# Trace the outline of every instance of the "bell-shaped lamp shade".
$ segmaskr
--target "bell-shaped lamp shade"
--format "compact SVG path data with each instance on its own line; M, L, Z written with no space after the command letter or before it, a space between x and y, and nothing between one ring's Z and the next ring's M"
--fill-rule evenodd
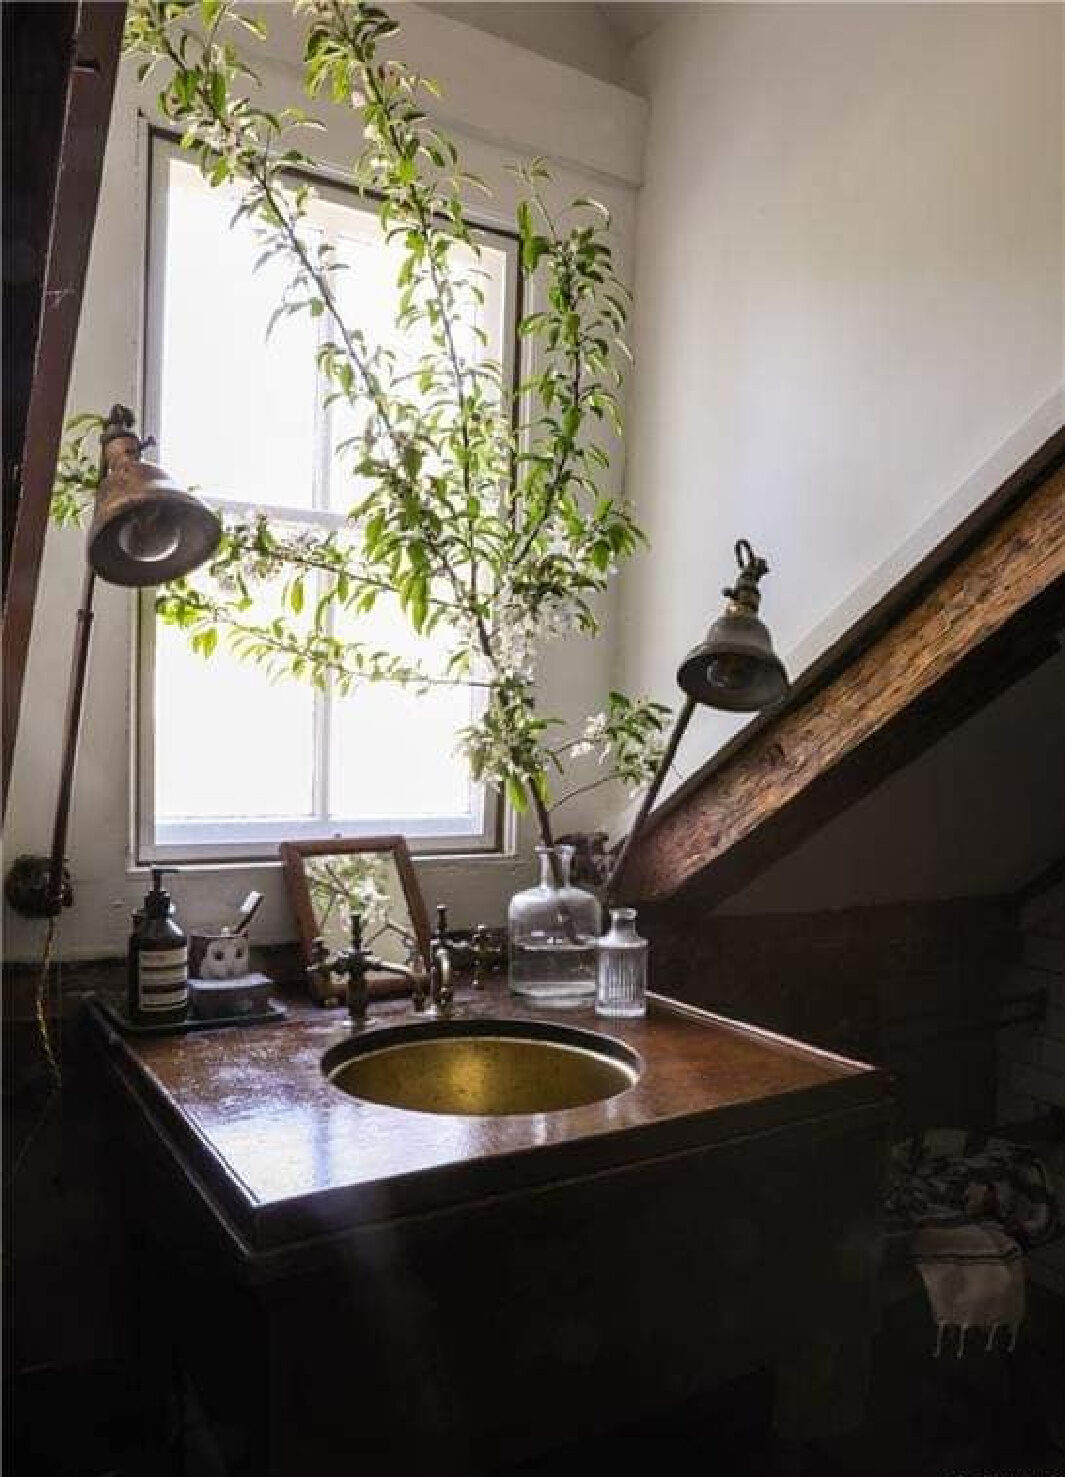
M97 491L94 515L88 538L88 558L97 575L106 582L130 588L157 585L182 576L206 561L218 546L223 531L217 515L198 498L177 486L161 468L140 458L140 443L133 435L116 435L105 445L105 473Z
M760 603L759 581L769 571L766 561L755 554L747 540L739 540L734 548L739 572L734 587L724 590L728 602L724 614L713 623L705 640L684 658L676 677L681 688L694 702L729 711L757 711L774 703L787 692L789 684L785 669L773 650L770 633L758 615Z
M771 705L787 692L789 683L783 665L773 651L769 631L757 616L742 610L728 611L714 622L705 640L687 655L678 669L677 680L682 689L698 703L729 711L755 711Z

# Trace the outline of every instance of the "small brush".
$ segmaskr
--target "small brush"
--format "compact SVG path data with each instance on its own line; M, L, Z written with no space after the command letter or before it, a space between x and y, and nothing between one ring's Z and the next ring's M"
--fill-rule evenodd
M264 895L260 892L254 890L249 892L240 906L235 922L226 928L231 935L247 931L251 922L264 900Z

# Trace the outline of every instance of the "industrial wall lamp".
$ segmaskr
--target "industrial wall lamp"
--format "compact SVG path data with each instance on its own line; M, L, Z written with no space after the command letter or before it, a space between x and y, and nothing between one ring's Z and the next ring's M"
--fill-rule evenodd
M734 547L739 573L733 586L722 590L727 602L724 613L713 622L704 641L694 648L680 664L676 680L686 695L659 764L612 869L607 886L608 897L613 898L636 841L642 832L697 705L733 712L754 712L774 704L788 692L789 684L785 669L773 650L770 632L758 616L761 596L758 584L769 570L766 560L756 555L747 539L740 539Z
M8 876L5 891L11 906L26 916L55 918L72 897L64 866L69 816L83 712L96 578L124 587L150 587L180 577L204 563L217 550L222 530L218 516L196 497L178 487L160 467L143 459L143 450L151 443L136 436L134 415L128 408L115 404L101 432L99 478L87 544L87 564L77 621L66 714L64 745L50 857L18 857Z

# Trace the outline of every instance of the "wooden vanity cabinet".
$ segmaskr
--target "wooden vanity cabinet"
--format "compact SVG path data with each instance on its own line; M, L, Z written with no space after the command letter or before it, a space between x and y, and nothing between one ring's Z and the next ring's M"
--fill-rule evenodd
M380 1183L357 1223L342 1225L327 1193L304 1197L238 1215L231 1180L239 1154L181 1100L191 1069L166 1066L188 1047L118 1038L92 1006L100 1098L110 1116L126 1231L136 1359L146 1378L167 1378L175 1360L188 1377L234 1472L276 1477L383 1472L465 1474L489 1472L638 1419L760 1365L779 1370L778 1420L795 1439L859 1414L864 1350L872 1327L878 1217L889 1101L883 1074L707 1017L684 1028L706 1034L706 1069L723 1073L734 1045L815 1066L817 1080L792 1090L607 1134L493 1157L456 1197L440 1187L419 1201L405 1175ZM278 1058L299 1021L275 1030ZM262 1035L254 1047L260 1061L269 1054Z

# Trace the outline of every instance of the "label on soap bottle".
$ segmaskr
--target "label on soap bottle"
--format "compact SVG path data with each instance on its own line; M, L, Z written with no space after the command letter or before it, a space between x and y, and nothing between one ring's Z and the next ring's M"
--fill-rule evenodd
M170 1011L186 1006L188 999L188 944L182 946L159 950L141 948L137 955L138 998L141 1010L147 1013L154 1011Z

